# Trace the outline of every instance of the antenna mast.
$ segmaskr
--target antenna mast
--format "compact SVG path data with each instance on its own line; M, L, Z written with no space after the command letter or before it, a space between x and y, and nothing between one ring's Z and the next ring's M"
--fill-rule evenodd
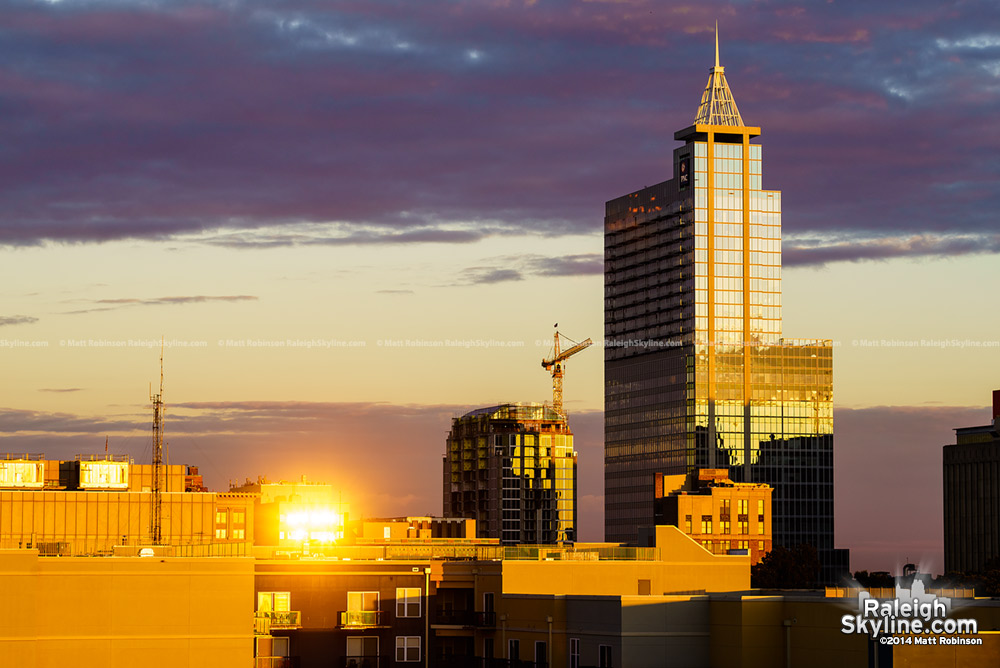
M163 459L163 340L161 336L160 377L159 393L150 396L153 406L153 415L152 480L152 509L150 521L150 532L152 543L158 546L162 541L162 529L161 525L162 513L162 494L161 475Z

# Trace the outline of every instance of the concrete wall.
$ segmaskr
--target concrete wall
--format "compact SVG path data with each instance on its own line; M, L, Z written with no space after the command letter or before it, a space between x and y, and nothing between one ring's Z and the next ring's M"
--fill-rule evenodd
M904 645L893 647L893 668L980 668L986 666L1000 666L1000 631L982 632L976 637L983 641L983 645Z
M163 492L184 492L186 465L163 465L161 469L161 484ZM153 464L131 464L130 469L129 490L139 492L152 490L153 478Z
M648 594L655 595L697 591L712 592L748 590L750 586L749 556L712 555L674 526L659 526L656 531L659 561L527 561L503 561L503 593L601 595L616 596L646 593L643 588L648 585Z
M176 667L245 668L253 662L253 560L236 558L136 558L38 557L36 550L0 550L0 577L3 581L4 603L0 608L0 665L33 668L70 665L75 668Z
M708 597L658 596L621 596L621 665L638 668L701 668L710 664L709 604Z
M844 666L867 666L868 639L861 635L846 635L841 632L841 617L855 609L850 603L821 597L796 596L790 592L788 596L758 596L735 594L713 598L710 609L711 651L711 667L728 668L762 666L808 666L812 668L840 668Z

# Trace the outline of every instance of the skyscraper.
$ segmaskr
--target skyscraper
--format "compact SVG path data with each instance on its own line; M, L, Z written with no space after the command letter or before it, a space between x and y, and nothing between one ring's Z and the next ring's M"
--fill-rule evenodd
M763 189L762 148L755 141L761 130L744 124L719 62L716 41L716 60L693 124L673 135L684 144L673 151L673 178L606 202L605 228L605 539L634 543L639 525L652 524L655 475L687 473L698 467L729 468L732 480L773 484L773 536L775 545L813 544L819 552L827 581L846 568L846 552L833 550L832 341L783 339L781 324L781 192Z
M993 392L993 419L989 425L956 429L956 443L943 447L944 555L944 571L985 572L988 562L1000 559L1000 389Z
M475 410L453 420L443 464L443 513L445 517L462 517L476 520L478 538L498 538L504 544L545 544L576 540L576 477L577 455L573 448L573 438L563 414L546 405L518 403L502 405Z

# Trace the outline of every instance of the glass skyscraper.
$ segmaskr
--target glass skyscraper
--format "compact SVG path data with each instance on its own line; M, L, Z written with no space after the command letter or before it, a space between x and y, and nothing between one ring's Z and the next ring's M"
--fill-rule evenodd
M653 524L654 475L684 473L700 467L729 468L732 480L773 484L773 536L775 545L811 544L817 547L827 582L847 570L846 551L834 550L832 383L832 341L783 339L781 323L781 192L763 189L762 147L753 142L761 129L744 125L717 58L693 125L674 134L684 144L673 151L673 178L612 200L605 205L605 539L635 543L639 526Z

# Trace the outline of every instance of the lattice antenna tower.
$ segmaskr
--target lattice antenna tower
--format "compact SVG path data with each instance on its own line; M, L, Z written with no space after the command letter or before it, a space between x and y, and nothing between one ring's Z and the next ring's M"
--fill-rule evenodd
M152 432L153 436L152 453L152 510L150 520L150 534L153 545L158 545L162 544L162 479L163 457L163 418L164 414L163 393L164 374L163 369L163 341L161 336L160 377L159 393L154 395L150 389L150 397L153 407L153 417Z

